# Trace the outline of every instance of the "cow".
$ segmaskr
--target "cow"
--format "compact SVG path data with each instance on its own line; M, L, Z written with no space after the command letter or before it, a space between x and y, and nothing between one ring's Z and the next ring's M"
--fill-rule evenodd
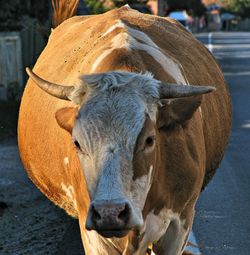
M201 192L213 176L224 154L231 126L231 108L230 99L223 75L216 61L210 52L176 21L172 19L143 14L125 6L99 15L69 18L53 30L46 47L32 70L28 68L27 72L30 78L25 88L20 108L18 130L18 143L23 164L30 178L41 191L54 203L79 220L82 240L86 254L129 255L135 254L144 255L150 246L155 254L177 255L184 254L188 235L192 227L196 202Z

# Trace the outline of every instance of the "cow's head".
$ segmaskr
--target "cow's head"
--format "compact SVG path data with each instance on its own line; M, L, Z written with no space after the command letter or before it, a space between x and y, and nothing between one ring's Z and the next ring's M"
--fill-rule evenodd
M85 226L89 230L95 230L104 237L121 237L125 235L132 229L140 229L143 225L142 211L156 170L156 155L159 150L159 130L172 126L190 119L201 102L201 95L213 91L213 87L162 84L161 82L155 79L149 74L139 74L120 71L82 76L82 84L76 87L53 84L42 79L28 69L29 76L46 92L56 97L72 101L79 106L79 111L74 108L63 108L56 113L56 118L59 125L71 133L85 177L91 201Z

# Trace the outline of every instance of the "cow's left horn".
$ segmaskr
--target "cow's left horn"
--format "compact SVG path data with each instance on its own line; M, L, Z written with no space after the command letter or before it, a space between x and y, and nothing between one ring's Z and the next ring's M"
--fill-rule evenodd
M72 86L64 86L53 83L50 82L43 79L34 73L31 69L27 67L26 70L27 73L32 80L43 90L49 94L55 97L66 100L70 100L69 97L74 89L76 87Z
M216 90L216 88L211 86L198 86L184 85L168 84L164 84L162 83L160 87L160 98L174 98L187 97L209 93Z

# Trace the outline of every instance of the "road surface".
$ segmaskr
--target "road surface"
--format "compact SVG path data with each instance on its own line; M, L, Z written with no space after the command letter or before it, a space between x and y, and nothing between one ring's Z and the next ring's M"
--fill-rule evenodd
M16 143L16 141L12 140L0 145L0 255L42 255L46 254L63 255L82 255L81 248L81 244L78 223L65 214L62 210L55 206L48 200L44 197L28 178L21 164Z
M215 177L207 188L202 194L198 202L196 211L197 211L193 229L203 254L208 255L246 255L250 254L250 171L250 33L210 33L197 36L199 40L206 44L209 49L216 57L221 65L230 90L233 106L233 127L227 151L222 163Z
M206 33L197 36L213 53L221 64L230 88L233 104L234 119L232 132L226 155L214 179L202 194L198 202L193 230L203 255L248 255L250 246L250 151L250 33ZM34 186L27 178L21 165L15 140L0 144L0 255L30 255L34 254L75 255L83 255L77 221L73 220L62 211L47 200Z

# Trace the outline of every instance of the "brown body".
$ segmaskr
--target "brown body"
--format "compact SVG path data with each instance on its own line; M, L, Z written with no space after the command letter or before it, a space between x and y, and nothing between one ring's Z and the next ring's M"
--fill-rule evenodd
M103 51L109 49L112 39L124 29L118 27L104 37L102 35L119 20L132 28L138 29L148 35L167 57L171 59L181 67L181 71L186 83L197 85L211 85L216 87L216 91L204 97L200 108L196 111L191 119L179 127L158 133L158 138L161 142L158 148L157 157L158 166L143 212L144 218L152 209L156 215L163 207L170 208L175 212L179 213L188 221L192 221L193 215L188 213L193 208L201 189L209 182L221 160L226 146L231 123L231 111L230 100L223 76L216 62L207 49L203 46L188 32L173 20L148 15L144 15L124 7L99 16L75 17L68 20L54 30L51 35L48 44L39 58L33 70L42 77L55 83L75 85L79 84L79 75L93 72L91 68ZM60 100L47 94L35 85L33 81L29 80L23 96L20 110L18 132L18 140L22 160L30 178L49 199L64 209L72 216L80 219L82 238L87 254L92 254L84 224L89 204L89 198L83 173L73 145L70 134L60 127L56 121L55 114L58 110L64 107L73 106L71 102ZM176 83L171 74L171 67L168 73L152 56L143 50L127 50L123 48L118 48L105 58L104 62L96 67L95 72L103 72L121 70L134 72L147 71L151 72L155 78L163 82ZM111 245L103 240L103 244L108 250L107 254L119 254L124 249L127 237L115 241L116 245ZM170 173L165 170L170 168L177 170ZM138 178L144 174L138 172L134 178ZM134 158L140 165L140 158ZM180 170L184 164L186 169ZM188 178L184 179L188 172Z

